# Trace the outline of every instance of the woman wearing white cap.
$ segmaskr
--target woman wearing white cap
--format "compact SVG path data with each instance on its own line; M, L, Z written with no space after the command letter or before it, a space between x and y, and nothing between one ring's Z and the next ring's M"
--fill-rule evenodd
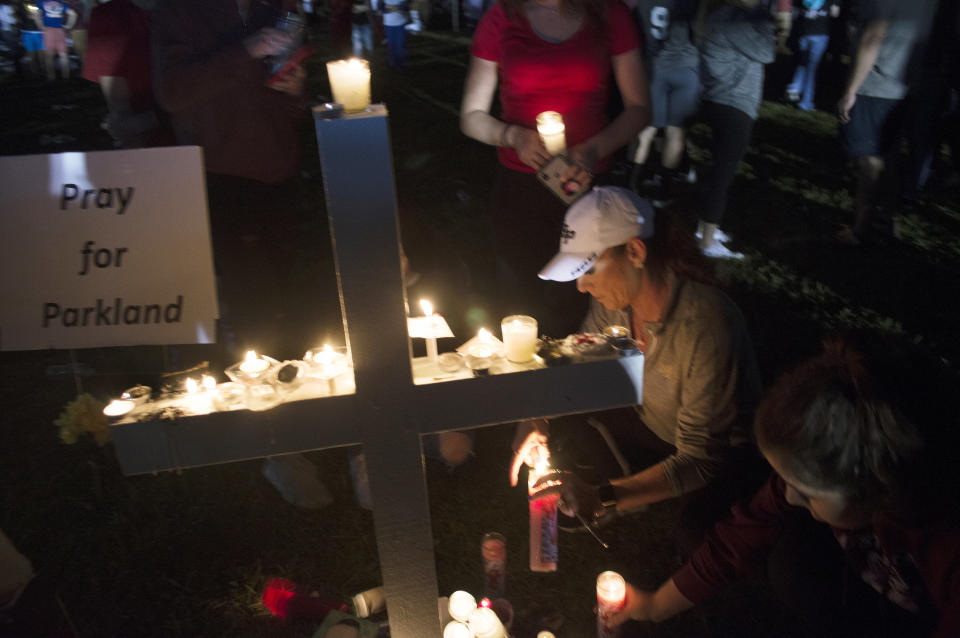
M760 395L757 367L743 317L733 302L715 286L703 282L713 279L697 266L701 259L691 238L671 225L662 211L656 218L650 205L631 191L617 187L597 187L574 204L566 213L559 253L540 271L541 278L575 282L581 292L592 294L591 307L582 327L585 332L599 332L608 325L627 326L645 356L642 401L629 421L612 423L617 445L650 449L651 440L666 452L665 457L637 473L592 487L571 473L564 473L559 489L567 505L589 520L609 510L628 511L653 502L684 496L683 527L696 536L724 512L732 501L752 488L764 477L750 439L750 414ZM547 435L544 421L537 421L519 431L511 479L515 483L519 466L544 451Z

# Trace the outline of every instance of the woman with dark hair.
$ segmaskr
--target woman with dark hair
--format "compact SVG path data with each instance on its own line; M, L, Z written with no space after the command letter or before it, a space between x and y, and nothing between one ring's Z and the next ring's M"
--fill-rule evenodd
M500 310L506 314L525 312L544 319L547 333L562 337L573 330L586 308L563 288L537 282L536 271L553 251L555 238L560 232L565 204L539 183L534 173L551 158L536 129L536 116L543 111L560 112L565 126L567 157L575 164L569 176L583 183L608 169L610 155L631 140L649 120L648 97L636 30L628 9L618 0L499 0L485 13L475 32L470 66L463 95L460 123L462 131L471 138L498 147L499 164L492 195L491 211L501 290L514 297ZM623 101L623 110L609 123L606 115L612 75ZM490 113L498 88L501 111L498 118Z
M600 332L608 325L626 326L644 354L642 405L615 419L601 418L624 458L636 451L628 469L636 474L614 478L597 489L571 473L561 473L559 491L568 505L589 520L606 508L622 512L667 499L681 497L681 543L691 547L737 498L755 491L766 474L752 445L749 425L753 407L760 397L759 376L742 313L726 295L713 285L692 238L673 227L666 213L657 211L633 192L619 187L597 187L568 209L559 253L542 269L540 276L558 281L576 281L578 290L591 294L592 307L582 326L585 332ZM520 466L535 459L546 444L546 427L543 422L530 422L518 432L510 481L516 482Z
M960 529L957 525L953 469L941 473L934 457L938 451L953 456L956 446L932 445L920 431L925 424L950 425L942 420L956 415L945 407L957 385L945 373L914 356L899 356L886 347L868 366L863 357L841 341L832 341L823 353L778 380L758 409L754 427L759 448L774 470L766 485L748 501L733 508L731 517L714 528L690 560L654 593L628 587L627 606L615 619L616 625L628 619L661 621L706 600L732 580L758 572L766 558L770 584L779 597L811 626L812 635L873 638L954 637L960 635Z

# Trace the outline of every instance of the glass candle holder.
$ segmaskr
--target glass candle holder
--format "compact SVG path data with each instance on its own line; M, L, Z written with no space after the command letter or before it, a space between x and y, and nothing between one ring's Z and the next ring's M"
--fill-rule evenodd
M136 406L135 401L128 399L113 399L108 405L103 408L103 413L107 420L113 422L121 419L132 411Z
M265 355L257 355L256 351L251 350L246 353L244 360L236 363L225 370L225 374L234 382L242 383L247 385L258 384L269 378L271 368L278 363L275 359Z
M546 111L537 115L536 122L538 132L549 154L553 157L566 151L565 128L561 114L555 111Z
M120 398L124 400L130 400L139 405L148 401L150 398L152 390L149 386L139 384L125 390L122 394Z
M246 408L246 388L243 384L236 382L225 382L217 385L216 390L213 400L214 407L219 410L224 411Z
M537 321L533 317L522 315L512 315L503 318L501 324L502 338L504 345L504 351L508 360L515 363L525 363L532 360L537 348Z
M342 104L347 113L364 111L370 104L370 69L368 61L357 58L351 58L346 60L331 61L326 64L330 84L335 102Z
M626 584L622 576L616 572L606 571L598 575L596 587L597 603L597 638L616 638L619 634L619 627L613 627L608 624L609 619L614 613L623 609L626 603Z
M334 348L325 344L322 348L315 348L307 351L304 356L304 360L308 367L306 371L307 376L328 380L340 375L348 369L349 363L345 353L346 348Z

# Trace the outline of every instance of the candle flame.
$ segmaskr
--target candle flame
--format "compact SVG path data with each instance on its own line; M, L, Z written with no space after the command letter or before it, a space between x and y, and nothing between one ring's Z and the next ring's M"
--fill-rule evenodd
M478 332L477 336L480 341L485 342L489 342L491 338L491 333L484 328L481 327Z
M433 308L432 303L425 299L421 299L419 303L420 303L422 309L425 316L429 316L433 315Z
M196 393L199 389L199 386L196 380L192 378L186 378L185 385L187 393L190 394Z
M258 356L255 350L248 350L245 355L245 361L251 363L257 360Z
M207 390L212 390L216 388L216 380L212 376L208 375L203 375L202 380L202 386Z

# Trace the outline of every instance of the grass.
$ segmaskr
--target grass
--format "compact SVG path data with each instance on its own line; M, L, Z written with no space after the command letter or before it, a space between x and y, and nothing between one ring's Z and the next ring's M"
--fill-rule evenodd
M0 403L5 421L0 434L0 525L55 588L80 636L310 636L313 623L282 623L258 602L266 578L282 575L340 600L380 582L372 515L353 504L346 449L308 452L336 501L323 511L302 511L285 503L260 474L260 463L249 461L154 476L122 477L110 446L99 448L86 439L70 447L59 442L53 420L78 390L73 377L61 373L71 357L63 351L0 354ZM836 225L852 219L851 176L838 149L835 118L824 112L805 113L767 100L732 193L725 226L750 260L723 266L720 272L748 321L766 381L815 348L825 329L854 327L903 336L954 365L960 353L949 289L960 277L960 205L947 181L933 181L924 207L904 217L903 240L886 239L857 251L839 249L829 242ZM471 334L484 315L484 300L492 291L486 203L495 161L493 151L461 136L456 119L468 55L468 38L434 30L409 40L410 64L405 74L389 74L381 58L374 61L374 98L389 105L402 233L414 267L424 273L423 295L450 301L445 313L457 334ZM559 573L535 575L526 569L526 517L523 492L509 488L505 479L512 428L498 425L477 432L477 458L452 473L428 460L428 480L440 592L480 589L479 538L494 529L508 537L508 593L517 611L516 637L525 638L559 614L564 619L558 638L592 636L591 598L595 573L612 567L638 585L655 587L681 563L671 533L676 513L670 503L655 505L641 515L619 519L602 533L613 549L606 553L587 535L563 535ZM5 154L107 149L112 146L98 124L106 111L95 87L79 81L50 86L6 81L0 94L0 137ZM803 637L759 583L744 583L712 604L655 627L637 628L639 636ZM80 378L84 389L103 399L136 382L149 382L170 365L172 354L188 365L206 356L199 348L111 348L77 352L88 373ZM320 169L311 129L304 127L305 170L317 183ZM321 57L309 63L310 95L328 95ZM709 162L705 128L692 129L693 158ZM687 192L678 205L691 223L695 212L693 195ZM768 83L772 94L783 70L774 65Z

